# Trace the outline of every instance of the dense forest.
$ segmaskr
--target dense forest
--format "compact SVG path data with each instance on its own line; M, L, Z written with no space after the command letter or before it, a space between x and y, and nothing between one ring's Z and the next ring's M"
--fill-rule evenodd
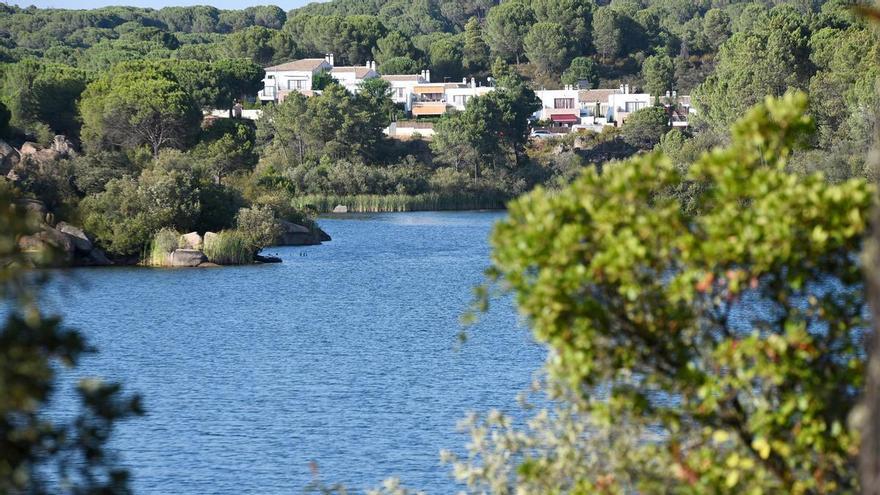
M8 143L23 151L19 160L7 149L0 169L17 195L41 199L55 219L84 225L110 254L121 259L139 256L159 229L211 231L235 228L240 209L257 209L272 232L272 218L307 222L310 206L323 211L338 202L363 202L362 208L379 210L496 207L539 184L563 186L583 168L658 147L683 166L714 146L726 143L728 126L764 97L796 90L807 92L819 132L788 166L798 172L822 171L832 182L859 176L875 178L864 160L876 123L870 111L878 103L874 88L878 58L878 37L847 1L611 0L538 0L495 3L489 0L392 1L336 0L285 12L274 5L227 12L206 6L153 9L114 7L91 10L59 10L0 6L0 125ZM354 95L331 83L317 98L293 97L270 108L257 123L238 119L202 119L204 110L231 108L237 99L248 104L260 88L264 66L302 57L319 57L333 52L339 64L361 64L375 59L382 73L415 73L427 67L440 80L474 77L499 89L473 101L464 112L447 114L436 122L434 140L389 140L381 131L400 112L389 99L388 85L376 79ZM595 88L627 84L658 96L668 91L691 95L697 112L687 130L671 129L659 109L642 109L622 127L609 127L602 133L581 132L542 142L529 142L528 117L541 106L533 91L588 80Z

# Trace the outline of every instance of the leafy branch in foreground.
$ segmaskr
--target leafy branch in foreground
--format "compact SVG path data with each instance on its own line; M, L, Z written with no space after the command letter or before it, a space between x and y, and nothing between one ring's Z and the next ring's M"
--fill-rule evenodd
M863 179L830 185L819 175L798 176L786 171L787 159L813 130L805 95L794 93L758 105L733 127L731 145L705 154L682 175L663 154L653 153L606 167L602 175L589 168L568 187L552 193L539 189L511 203L508 217L492 234L494 278L514 291L520 310L528 317L537 338L553 350L548 365L551 383L563 383L562 408L549 418L579 418L564 435L567 444L579 445L582 431L605 432L608 462L584 463L578 449L545 448L553 442L529 443L526 437L509 436L504 421L474 422L478 455L456 465L456 473L472 492L515 493L671 492L678 493L857 493L856 464L859 438L847 423L862 387L866 324L863 280L858 260L874 190ZM691 185L690 208L684 208L675 193L683 183Z
M20 236L36 232L37 226L0 188L0 303L8 310L0 327L0 493L128 493L128 472L116 465L116 458L105 448L116 421L143 413L138 396L123 396L119 385L86 378L77 386L82 409L78 413L62 414L57 411L46 414L57 379L64 375L62 366L75 367L81 356L92 351L78 332L63 327L60 318L43 315L36 304L34 284L39 275L24 272L25 256L17 246Z

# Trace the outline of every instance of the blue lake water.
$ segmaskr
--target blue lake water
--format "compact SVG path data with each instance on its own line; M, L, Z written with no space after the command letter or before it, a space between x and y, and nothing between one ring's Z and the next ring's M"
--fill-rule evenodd
M325 483L343 483L357 492L379 485L384 478L398 475L406 485L440 495L456 490L449 466L439 465L440 448L462 452L468 438L454 428L467 411L517 410L516 394L527 387L546 354L519 322L511 301L501 301L471 330L466 344L458 345L459 321L488 262L488 234L501 213L472 212L387 214L320 221L334 240L321 246L271 248L285 263L256 266L169 270L125 268L77 270L53 283L46 293L47 309L63 314L67 323L80 329L101 352L86 359L78 372L124 383L126 390L143 394L148 416L123 423L112 441L133 473L133 486L138 493L207 494L211 493L298 494L313 479L308 464L314 460Z

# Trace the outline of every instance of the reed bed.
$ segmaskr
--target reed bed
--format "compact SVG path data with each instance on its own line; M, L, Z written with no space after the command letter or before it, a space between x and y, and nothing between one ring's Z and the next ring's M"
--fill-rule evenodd
M386 195L308 195L295 198L293 202L295 206L301 209L313 207L318 213L330 212L338 205L343 205L347 207L349 212L370 213L389 212L426 211L454 210L503 209L508 198L498 194L484 194L462 193L447 194L435 193L428 193L416 195L404 195L400 194Z
M252 263L254 259L252 249L243 234L235 230L224 230L215 235L206 237L204 241L204 252L210 262L222 265L233 265L248 264Z
M166 267L170 266L170 255L178 246L180 234L174 230L169 228L163 228L156 233L150 243L145 256L144 261L146 265L156 267Z

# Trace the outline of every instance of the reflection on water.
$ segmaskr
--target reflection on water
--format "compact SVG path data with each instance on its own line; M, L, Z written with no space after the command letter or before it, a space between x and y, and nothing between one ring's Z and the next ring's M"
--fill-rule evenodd
M488 261L487 235L499 212L385 214L321 220L321 225L335 240L322 246L268 249L285 260L278 265L172 270L128 269L85 269L74 272L74 280L55 282L48 294L49 307L65 316L68 323L82 329L101 353L85 360L80 373L124 382L127 389L143 393L149 416L122 425L114 442L133 472L135 489L141 493L298 493L310 481L309 460L317 461L322 479L360 489L376 486L385 476L398 475L410 486L448 494L455 490L447 466L439 466L438 451L442 448L463 449L466 439L453 428L467 410L516 409L515 394L526 388L545 353L518 324L511 302L495 304L491 313L472 329L467 344L458 347L459 320Z

